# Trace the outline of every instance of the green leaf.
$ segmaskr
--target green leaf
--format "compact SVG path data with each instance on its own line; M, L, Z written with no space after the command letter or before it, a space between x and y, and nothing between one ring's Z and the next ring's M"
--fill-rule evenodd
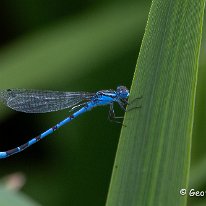
M32 200L32 199L20 192L18 192L6 189L3 185L0 185L0 205L5 206L14 206L12 205L19 206L37 206L40 204L38 204Z
M147 205L156 206L162 205L173 206L181 206L186 205L186 199L188 195L182 196L179 194L181 188L187 189L189 172L191 143L194 109L195 89L196 91L198 61L202 32L202 28L205 0L200 0L196 1L192 0L154 0L152 4L147 25L138 60L131 89L130 101L139 96L144 96L137 104L142 104L141 109L134 109L126 113L124 123L128 127L123 127L121 133L107 201L107 206L111 206L115 205L122 206L128 205L132 206L139 205L143 206ZM137 106L131 103L131 107Z

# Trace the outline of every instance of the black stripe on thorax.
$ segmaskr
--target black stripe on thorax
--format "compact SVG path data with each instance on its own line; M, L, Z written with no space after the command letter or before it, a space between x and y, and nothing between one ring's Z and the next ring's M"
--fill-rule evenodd
M113 97L112 98L116 96L116 92L112 90L108 90L104 91L105 90L97 92L97 95L105 96L109 97Z

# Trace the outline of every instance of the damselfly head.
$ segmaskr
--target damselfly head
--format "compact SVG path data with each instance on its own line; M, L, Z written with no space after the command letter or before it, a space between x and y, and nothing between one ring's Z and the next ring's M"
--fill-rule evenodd
M121 98L125 99L129 97L129 90L124 86L118 86L116 91L120 98Z

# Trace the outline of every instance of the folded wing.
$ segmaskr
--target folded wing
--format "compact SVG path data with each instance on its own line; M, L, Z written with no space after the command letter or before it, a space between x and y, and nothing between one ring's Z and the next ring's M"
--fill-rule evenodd
M59 91L41 90L16 89L8 89L6 90L1 90L0 93L0 101L2 102L9 107L17 111L19 111L29 113L43 113L56 111L68 108L70 108L82 102L85 102L90 100L95 94L96 93L76 92L63 92Z

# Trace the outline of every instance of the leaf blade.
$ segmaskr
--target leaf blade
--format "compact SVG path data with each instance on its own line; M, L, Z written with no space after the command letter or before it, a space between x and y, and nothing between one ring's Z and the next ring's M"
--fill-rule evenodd
M194 109L194 102L196 85L198 60L200 47L202 23L203 19L205 0L200 1L184 0L185 1L154 0L150 12L149 18L137 63L137 67L135 72L131 90L131 95L130 100L138 96L143 95L142 103L142 108L138 111L127 113L125 117L125 123L127 127L122 129L113 172L109 193L108 192L107 206L114 205L186 205L186 196L181 196L179 192L181 188L187 188L189 172L192 129Z

